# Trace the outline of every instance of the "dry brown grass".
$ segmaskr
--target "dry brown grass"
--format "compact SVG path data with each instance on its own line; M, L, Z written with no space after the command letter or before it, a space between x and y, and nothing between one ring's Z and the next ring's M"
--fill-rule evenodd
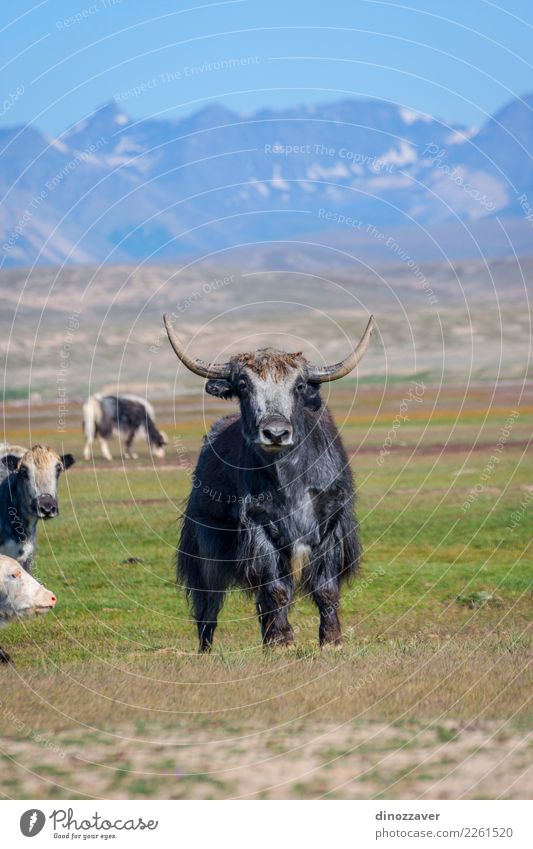
M71 664L47 673L32 672L20 677L16 669L3 671L3 690L0 711L0 729L5 735L13 734L12 713L33 729L55 731L82 725L109 730L128 722L156 720L166 726L179 722L199 724L216 720L217 727L258 722L265 727L314 721L377 720L403 722L413 719L439 721L451 718L462 721L505 718L518 724L527 722L531 700L530 649L525 639L517 642L500 637L478 643L472 636L446 640L417 638L389 641L371 648L349 648L345 651L302 652L287 650L264 655L261 651L204 657L167 650L134 654L113 662Z
M68 665L49 674L34 672L21 677L14 668L6 671L0 709L3 763L0 791L16 798L46 797L263 798L432 798L485 797L526 798L533 790L533 778L528 770L528 724L530 717L531 677L528 673L529 648L526 642L500 636L481 646L470 634L470 640L413 639L342 652L300 654L295 651L199 657L167 651L130 656L114 665L96 662Z
M1 706L3 768L0 788L4 795L25 798L94 796L104 798L144 797L167 798L316 798L322 796L346 798L391 798L526 797L533 791L533 778L528 770L528 722L532 678L527 675L528 647L523 643L477 648L474 642L415 640L391 648L389 644L363 655L352 652L302 656L290 651L269 656L200 658L169 652L131 658L117 667L96 663L66 667L52 674L33 673L22 679L15 670L7 671Z

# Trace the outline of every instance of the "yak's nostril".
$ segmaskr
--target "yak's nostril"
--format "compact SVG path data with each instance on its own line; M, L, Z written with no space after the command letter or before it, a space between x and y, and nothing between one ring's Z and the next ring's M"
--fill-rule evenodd
M57 600L57 598L53 595L52 594L51 599L52 604L55 604Z
M291 429L285 426L271 426L263 428L263 434L267 440L275 444L280 444L291 435Z
M282 437L288 433L287 429L275 428L277 429L271 428L264 428L264 432L267 437L273 439Z

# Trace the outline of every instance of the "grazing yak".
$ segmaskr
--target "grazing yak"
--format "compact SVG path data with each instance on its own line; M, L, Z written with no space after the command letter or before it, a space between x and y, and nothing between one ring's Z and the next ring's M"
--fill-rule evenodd
M199 637L200 651L209 651L226 590L237 586L253 592L264 644L291 645L295 637L287 615L297 586L311 595L319 610L319 644L343 645L338 613L340 584L356 571L360 557L358 527L354 515L354 491L349 462L336 427L320 396L320 384L342 378L355 368L369 346L374 324L372 316L358 346L345 360L330 366L314 366L301 354L265 349L234 356L225 364L207 363L189 356L177 337L168 316L164 320L169 340L178 358L191 371L207 380L206 392L219 398L239 400L240 413L218 419L206 438L198 460L185 513L177 559L178 581L183 584L191 600Z
M83 430L85 438L84 459L89 460L92 455L92 448L95 437L99 438L102 455L107 460L113 460L107 441L116 431L125 438L125 457L135 459L139 456L132 451L132 444L138 433L143 431L153 455L159 459L165 458L165 445L169 442L165 433L158 430L155 424L155 412L148 400L132 395L119 396L95 394L83 406Z
M36 527L39 519L50 519L56 517L59 513L57 492L59 475L75 463L74 457L70 454L59 455L53 450L39 444L19 455L19 451L5 454L0 458L0 462L9 473L0 484L0 553L15 558L26 571L31 572L36 541Z
M18 562L10 557L0 555L0 627L7 625L11 620L45 613L54 607L56 603L56 596L48 590L20 566ZM10 656L0 648L0 663L10 663Z

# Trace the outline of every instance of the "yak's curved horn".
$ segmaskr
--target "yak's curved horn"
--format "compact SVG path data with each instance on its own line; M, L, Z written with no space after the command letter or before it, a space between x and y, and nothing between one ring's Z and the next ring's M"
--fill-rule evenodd
M374 317L371 315L364 333L359 343L353 352L341 362L323 367L318 367L313 365L309 365L308 370L308 380L311 382L321 383L336 380L343 377L352 371L358 364L366 352L368 348L373 331L375 327Z
M177 337L173 328L169 317L165 314L163 319L168 337L171 345L174 351L183 364L192 372L204 378L228 378L231 373L231 367L229 363L208 363L196 358L190 357L187 353Z

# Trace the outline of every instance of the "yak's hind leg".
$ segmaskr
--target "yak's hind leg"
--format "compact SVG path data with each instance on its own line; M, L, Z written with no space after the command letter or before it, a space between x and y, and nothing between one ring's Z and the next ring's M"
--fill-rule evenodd
M211 652L219 612L223 604L227 587L219 580L219 587L215 589L212 581L209 588L195 587L190 591L193 610L197 626L200 652ZM215 573L222 565L214 563L203 564L202 571L205 567L210 572Z
M205 539L200 548L200 541L203 535L201 528L186 517L183 526L177 558L178 578L190 599L198 631L200 652L207 652L211 650L219 613L224 601L225 594L231 582L231 561L217 560L212 545L208 546ZM232 540L227 539L228 556L232 548Z
M84 445L83 454L84 460L88 461L92 458L93 439L90 437L86 437Z
M111 461L113 458L109 448L107 440L104 437L100 436L99 439L100 444L101 452L105 460Z

